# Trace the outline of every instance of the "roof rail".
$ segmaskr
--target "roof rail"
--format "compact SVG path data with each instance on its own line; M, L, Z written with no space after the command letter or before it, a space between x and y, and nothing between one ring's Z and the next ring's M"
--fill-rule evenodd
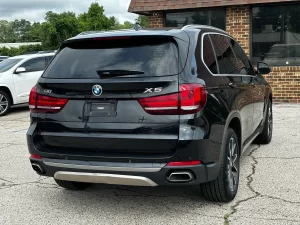
M76 36L85 35L97 33L100 33L104 31L86 31L81 33L80 33Z
M28 55L35 54L39 54L39 52L37 51L34 51L30 52L26 52L21 55Z
M135 29L133 28L129 29L121 29L111 30L95 31L86 31L78 34L77 36L85 35L94 34L108 32L117 32L128 31L132 31Z
M212 26L204 25L200 25L194 24L196 25L187 25L182 28L182 30L191 29L195 29L208 28L216 30L223 32L227 32L226 31Z
M41 51L37 52L37 54L41 54L52 53L56 53L57 50L51 50L47 51Z

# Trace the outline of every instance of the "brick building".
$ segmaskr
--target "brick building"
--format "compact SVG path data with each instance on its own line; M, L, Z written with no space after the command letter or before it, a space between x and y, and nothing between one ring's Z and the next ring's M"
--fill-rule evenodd
M132 0L128 11L149 16L151 27L182 27L187 24L202 24L214 26L225 30L234 37L239 42L251 59L254 66L259 61L266 61L272 68L272 73L266 76L266 78L272 86L274 94L273 98L278 102L295 102L300 103L300 1L292 0L210 0Z

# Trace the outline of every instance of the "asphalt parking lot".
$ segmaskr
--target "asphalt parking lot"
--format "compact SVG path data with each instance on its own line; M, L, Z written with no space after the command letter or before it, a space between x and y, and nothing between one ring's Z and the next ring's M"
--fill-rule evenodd
M265 146L253 145L245 152L241 162L241 170L240 187L237 198L231 203L227 204L210 203L204 200L196 187L180 188L160 187L154 188L96 185L83 192L74 192L63 190L56 185L51 178L40 177L33 172L29 163L25 136L29 123L29 111L25 108L13 109L12 113L0 119L0 224L122 224L234 224L238 225L263 224L270 224L274 225L281 224L300 225L300 217L300 105L281 104L274 106L274 131L272 144Z

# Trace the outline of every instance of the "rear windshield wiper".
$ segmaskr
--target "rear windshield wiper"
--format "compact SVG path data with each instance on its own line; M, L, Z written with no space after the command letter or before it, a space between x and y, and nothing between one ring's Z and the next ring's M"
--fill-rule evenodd
M98 70L97 72L100 77L103 78L118 77L122 76L133 75L144 74L144 72L143 71L139 71L123 70Z

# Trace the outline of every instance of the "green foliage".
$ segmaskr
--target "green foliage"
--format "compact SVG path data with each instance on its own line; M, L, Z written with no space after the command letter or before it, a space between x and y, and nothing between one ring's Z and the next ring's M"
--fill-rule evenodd
M46 13L45 22L42 24L41 29L42 34L41 39L43 45L57 49L63 41L78 34L79 32L79 25L78 20L74 12L65 12L60 14L54 13L50 11Z
M82 32L87 31L102 31L120 29L130 29L134 27L133 23L129 21L125 21L124 23L120 23L116 17L106 17L103 6L100 5L94 1L89 8L88 12L76 16L76 14L72 12L55 13L51 11L47 12L45 16L45 22L41 23L38 22L32 23L24 19L9 22L4 20L0 21L0 43L31 42L42 42L42 45L35 46L23 46L18 49L14 49L0 48L0 55L6 55L10 56L20 54L31 51L35 51L51 49L57 49L63 41L77 35ZM142 27L149 27L149 22L147 16L139 16L135 21L140 23Z
M94 31L109 30L113 25L114 27L115 20L116 22L115 18L109 18L105 16L104 12L104 8L97 3L92 3L87 13L80 14L78 18L80 26L80 32L87 31Z
M28 42L41 42L42 36L42 24L38 22L36 22L32 24L30 28L27 32L27 40L24 41Z
M149 20L147 16L141 15L136 19L136 23L137 21L141 26L145 28L149 27Z
M0 23L0 41L1 43L14 42L16 41L14 35L13 27L12 26L12 22L4 21L6 20L1 20Z
M21 46L18 48L10 48L4 47L0 48L0 55L5 56L13 56L20 55L32 52L35 52L49 50L53 50L41 45L24 45L26 46Z

